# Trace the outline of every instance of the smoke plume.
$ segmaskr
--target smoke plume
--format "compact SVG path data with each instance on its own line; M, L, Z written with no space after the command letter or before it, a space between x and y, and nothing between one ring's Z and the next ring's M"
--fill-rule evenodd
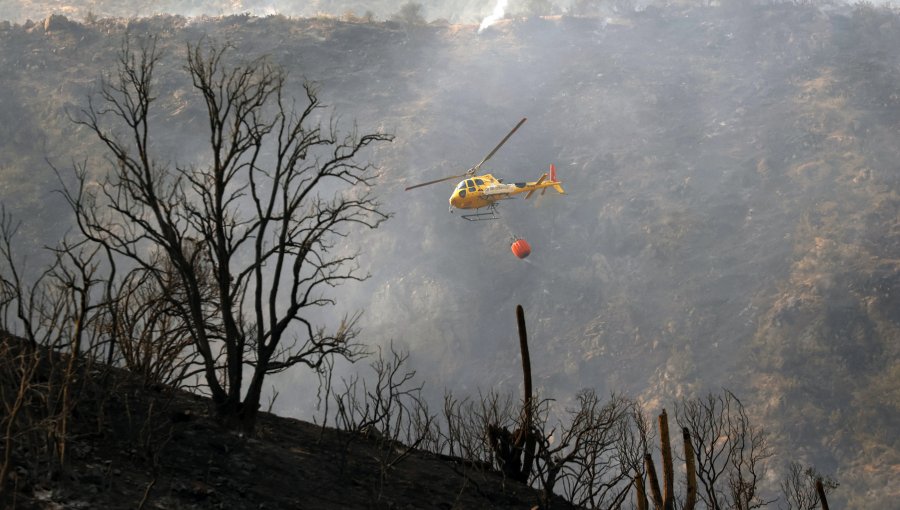
M477 33L480 33L484 30L503 17L509 0L498 0L491 14L482 20Z

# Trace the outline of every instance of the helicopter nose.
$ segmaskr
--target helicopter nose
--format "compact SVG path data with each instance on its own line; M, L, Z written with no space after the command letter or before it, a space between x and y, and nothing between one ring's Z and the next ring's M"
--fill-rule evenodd
M457 196L459 195L454 193L450 198L449 200L451 208L454 207L459 207L460 201L461 200L459 196Z

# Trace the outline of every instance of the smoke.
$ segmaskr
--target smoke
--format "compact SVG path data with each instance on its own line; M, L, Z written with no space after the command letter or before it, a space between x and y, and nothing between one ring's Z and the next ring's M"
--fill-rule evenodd
M477 33L480 33L484 30L503 17L509 0L498 0L491 14L482 20Z

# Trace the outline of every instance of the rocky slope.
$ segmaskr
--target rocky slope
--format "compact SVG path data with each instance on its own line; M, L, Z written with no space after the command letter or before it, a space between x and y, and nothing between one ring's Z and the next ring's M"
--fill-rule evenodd
M207 36L232 42L241 56L267 54L289 70L298 87L303 77L319 82L324 100L365 131L384 127L398 138L371 156L383 171L378 192L395 217L376 232L353 241L373 279L339 291L342 310L366 309L365 332L372 344L402 343L436 397L446 388L461 394L489 387L519 391L512 310L523 303L533 326L532 363L541 394L564 402L582 386L640 396L654 409L680 397L727 387L744 398L784 451L838 477L848 508L875 507L900 495L897 431L900 426L897 297L900 293L897 138L900 16L871 6L825 13L809 6L781 6L648 10L612 19L552 18L505 21L478 35L474 26L344 22L333 19L235 16L201 21L174 17L69 24L0 25L0 199L24 217L33 246L45 245L65 229L63 204L49 193L56 179L44 158L59 167L87 158L102 171L96 147L64 115L82 106L100 74L111 69L123 32L157 34L168 53L160 78L159 147L171 160L203 162L200 116L181 67L185 43ZM477 162L524 115L530 120L486 167L507 180L533 179L555 162L569 196L503 203L500 222L473 225L445 212L451 184L403 193L405 185L459 172ZM311 411L308 392L282 392L280 412L303 416ZM531 258L520 262L509 253L509 238L525 236L535 249Z

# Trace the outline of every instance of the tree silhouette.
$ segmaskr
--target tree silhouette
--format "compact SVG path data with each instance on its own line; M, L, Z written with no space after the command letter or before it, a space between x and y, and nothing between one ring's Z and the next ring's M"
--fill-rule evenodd
M688 431L694 451L698 482L698 497L709 509L735 508L746 510L763 507L771 503L760 496L760 484L768 469L767 463L772 454L766 431L753 425L741 401L730 391L724 389L721 395L710 394L703 398L682 399L676 406L677 422Z
M307 319L309 310L336 303L325 291L343 282L367 278L358 269L357 254L341 254L335 244L354 226L377 228L387 217L369 190L375 176L372 165L358 161L369 145L394 139L390 134L340 134L333 118L326 127L316 121L322 108L315 85L304 83L305 102L285 96L285 72L264 57L234 66L226 63L229 47L206 43L187 46L186 67L194 89L205 106L209 154L194 164L170 166L155 146L150 112L156 98L154 73L162 57L154 38L134 46L126 37L120 51L116 73L101 82L100 105L91 100L74 122L86 127L104 144L111 167L99 182L90 182L87 170L76 168L77 186L63 190L84 235L151 274L161 288L175 285L179 307L194 349L199 354L206 384L219 416L231 425L252 433L265 376L299 364L318 370L328 357L357 358L363 351L356 341L358 314L348 316L331 332ZM159 271L161 257L170 271Z

